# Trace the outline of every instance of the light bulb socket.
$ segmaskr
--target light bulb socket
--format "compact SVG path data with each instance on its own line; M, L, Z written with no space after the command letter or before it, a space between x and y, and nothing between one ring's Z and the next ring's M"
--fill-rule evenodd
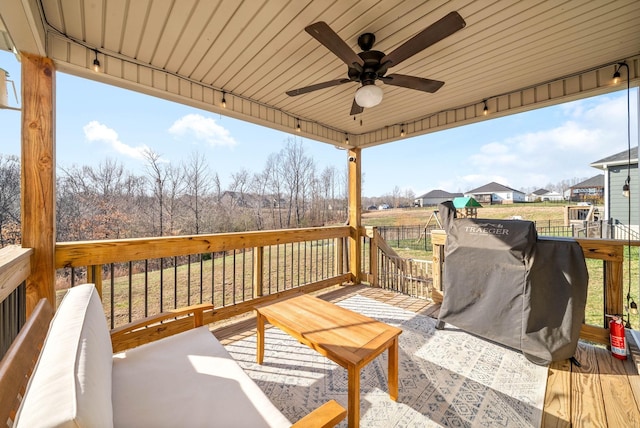
M622 188L622 194L623 196L628 198L630 195L630 179L628 176Z
M300 122L301 121L297 120L296 132L300 132L301 130Z
M95 56L92 67L94 72L99 72L100 70L101 65L99 60L98 59L98 51L96 50L94 50Z
M221 106L224 108L226 108L226 92L223 91L222 93L222 97Z
M633 315L637 315L638 313L638 307L635 301L632 300L630 304L630 308L629 313Z
M489 111L488 107L487 102L485 99L483 102L484 106L483 111L483 115L486 116L488 115Z

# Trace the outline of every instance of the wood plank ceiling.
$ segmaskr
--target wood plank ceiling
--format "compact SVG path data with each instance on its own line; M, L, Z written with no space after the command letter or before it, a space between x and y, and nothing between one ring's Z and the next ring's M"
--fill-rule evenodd
M639 83L640 25L640 0L523 0L370 0L356 1L302 0L3 0L0 5L1 33L10 36L18 51L22 50L53 58L60 70L293 133L299 122L303 136L344 147L366 147L401 139L401 129L408 137L486 119L482 114L485 99L493 117L614 90L610 83L617 62L628 61L633 86ZM347 66L303 29L313 22L324 21L357 53L357 37L366 31L376 34L375 49L387 53L453 10L459 12L467 26L393 68L392 72L445 81L445 85L434 94L382 84L384 96L381 104L353 117L349 114L357 83L352 82L294 97L285 95L287 90L346 77ZM103 70L98 74L89 70L97 52ZM227 107L220 106L224 96Z

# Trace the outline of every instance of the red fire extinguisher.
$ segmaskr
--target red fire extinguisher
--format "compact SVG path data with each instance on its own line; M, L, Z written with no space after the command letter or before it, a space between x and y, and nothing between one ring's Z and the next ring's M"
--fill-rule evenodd
M606 315L611 318L609 323L610 337L610 343L612 355L616 358L623 360L627 360L626 349L625 330L623 321L621 317L610 315Z

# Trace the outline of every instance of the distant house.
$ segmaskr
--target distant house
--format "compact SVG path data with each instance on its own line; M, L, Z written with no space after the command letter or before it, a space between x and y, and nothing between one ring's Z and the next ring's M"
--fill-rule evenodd
M435 206L445 201L452 200L457 197L463 196L463 193L450 193L443 190L436 189L438 190L432 190L414 199L414 206L418 206L422 207L427 206Z
M590 202L594 204L601 204L604 198L605 188L605 178L603 174L599 174L584 181L570 187L570 201L577 202ZM619 188L622 189L622 183ZM594 164L590 165L594 167Z
M507 204L517 202L525 202L525 193L495 182L492 182L464 193L464 196L468 196L472 197L480 203L483 204Z
M557 192L551 191L544 189L539 189L526 195L526 202L543 202L550 201L555 202L564 200L564 196Z
M640 222L639 216L640 182L638 178L638 150L636 146L630 149L604 158L592 163L591 166L604 171L603 180L604 204L604 218L610 220L614 223L620 222L624 225L630 225L632 229L638 230L638 226ZM630 198L623 195L623 187L628 176L630 178L629 191ZM629 217L629 209L631 212L631 217Z

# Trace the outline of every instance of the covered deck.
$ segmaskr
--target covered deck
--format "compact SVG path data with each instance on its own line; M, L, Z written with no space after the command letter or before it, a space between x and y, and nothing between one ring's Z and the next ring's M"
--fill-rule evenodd
M150 311L160 312L206 299L216 308L205 316L206 323L226 323L214 331L229 342L251 332L251 320L239 325L228 324L234 316L251 312L252 306L301 291L314 292L347 283L330 292L329 299L343 300L356 293L431 317L438 310L430 303L407 295L420 295L438 301L441 252L434 251L432 287L415 279L412 262L394 256L379 237L361 227L361 183L365 149L374 146L453 127L617 90L610 81L616 70L629 85L637 86L640 79L640 3L635 0L491 3L467 0L416 2L405 0L387 4L374 1L325 3L319 0L291 3L279 0L217 2L193 0L178 7L171 1L120 2L107 0L92 2L9 0L0 2L0 48L15 52L22 64L21 112L22 134L22 247L0 252L0 300L9 307L10 325L18 331L42 298L57 304L56 271L69 270L70 287L81 281L97 283L111 328L146 317ZM349 224L327 228L70 243L56 242L56 184L55 108L57 71L126 88L298 135L344 149L348 174ZM552 365L549 371L543 417L543 426L639 426L640 385L636 367L612 359L606 350L583 343L579 349L580 369L565 362ZM467 25L395 68L392 72L447 82L435 95L392 84L384 86L384 103L350 115L356 84L328 88L318 95L289 97L287 91L344 77L349 66L304 30L315 22L327 22L349 49L358 50L357 37L364 32L377 33L380 51L392 52L424 29L455 10ZM598 325L584 327L582 338L606 344L605 313L623 313L622 271L624 242L584 241L585 255L603 261L603 315ZM151 285L146 278L153 260L179 259L190 268L179 272L177 260L171 277ZM231 277L210 275L208 284L193 279L192 270L218 266L229 258L234 271ZM266 269L271 252L288 251L274 270ZM121 346L129 346L174 333L160 330ZM112 274L117 263L129 274L122 282ZM286 272L290 281L279 282L278 272ZM300 264L302 253L316 264ZM313 248L314 259L299 251Z

